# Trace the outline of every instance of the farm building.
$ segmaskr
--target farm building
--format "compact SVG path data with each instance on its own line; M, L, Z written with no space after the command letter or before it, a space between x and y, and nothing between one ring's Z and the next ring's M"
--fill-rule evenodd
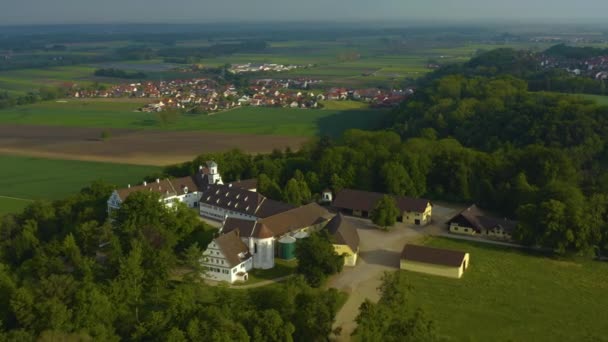
M190 208L198 207L201 195L201 190L213 184L222 184L222 181L216 162L210 161L206 163L206 167L200 166L198 172L191 176L173 179L158 179L154 182L144 182L140 185L133 186L129 185L125 188L114 190L107 202L107 207L108 215L117 210L130 194L140 191L147 191L159 193L161 196L161 201L168 207L172 207L175 203L180 202L184 203Z
M333 207L346 214L361 217L369 217L370 212L373 210L377 202L386 194L349 189L343 189L337 193L336 197L332 204ZM431 222L432 214L432 205L430 201L425 199L418 199L401 196L393 196L401 214L397 219L398 221L417 225L425 225Z
M246 281L248 278L248 272L253 266L252 257L247 247L240 239L237 230L233 232L221 235L213 240L209 245L203 254L202 265L205 269L204 277L212 280L221 281L232 283L236 281Z
M483 235L494 238L503 239L510 239L517 224L517 222L512 220L496 218L486 214L480 209L476 205L472 205L461 212L448 221L449 229L450 232L455 234L476 235Z
M227 217L234 217L252 220L268 217L295 208L291 205L268 199L264 196L256 192L257 184L257 179L238 180L224 185L216 163L210 160L205 167L200 166L198 172L191 176L174 179L157 180L149 183L143 181L143 184L115 190L107 202L109 215L120 208L121 204L131 194L138 191L147 191L160 193L161 201L168 207L172 207L176 203L181 202L192 208L198 208L200 216L221 222Z
M234 183L228 184L212 184L207 186L200 191L200 201L199 210L200 216L222 222L227 217L234 217L254 221L260 218L268 217L294 208L294 206L269 199L259 193L233 185Z
M359 245L360 239L356 228L346 220L344 216L340 213L339 213L330 220L326 227L330 235L332 243L337 254L344 255L344 264L347 266L355 266L356 264L359 251Z
M461 278L464 272L469 267L469 254L465 252L434 248L430 247L406 244L401 254L400 269L411 271L453 278Z
M304 238L312 231L318 231L332 218L332 214L314 202L300 207L295 208L263 218L254 220L232 217L227 217L223 223L220 233L225 234L237 231L240 238L247 247L253 258L253 268L268 269L275 266L275 257L282 257L286 259L293 259L292 251L295 241L285 237L291 237L295 239Z

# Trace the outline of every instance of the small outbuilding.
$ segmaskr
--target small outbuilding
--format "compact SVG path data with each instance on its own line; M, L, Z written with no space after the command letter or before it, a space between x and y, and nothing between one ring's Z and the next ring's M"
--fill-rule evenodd
M330 235L331 241L337 254L344 256L344 264L347 266L355 266L357 261L360 239L356 228L349 222L345 218L341 213L339 213L330 220L326 227Z
M461 278L464 272L469 267L469 253L458 251L408 244L406 244L401 254L400 269L411 271L453 278Z

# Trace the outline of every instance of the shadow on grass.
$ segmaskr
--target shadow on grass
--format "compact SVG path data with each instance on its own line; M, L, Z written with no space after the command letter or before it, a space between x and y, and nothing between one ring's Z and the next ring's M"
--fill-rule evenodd
M284 261L286 260L275 259L275 265L273 268L264 270L260 269L253 269L248 271L249 277L248 281L241 283L235 283L236 286L241 285L251 285L260 282L272 280L294 274L296 269L297 264L297 260Z
M516 253L538 257L544 257L558 260L564 258L569 258L566 256L560 256L551 251L533 249L525 247L506 246L493 244L482 241L476 241L457 239L453 239L446 237L432 237L430 241L435 240L448 242L450 245L455 244L469 246L471 247L488 251L495 251ZM443 248L444 244L443 243L435 244L430 242L429 246ZM449 248L463 250L467 248L456 247L454 248L450 246L444 248Z
M317 120L317 125L320 136L328 136L334 138L338 138L345 131L349 129L375 130L387 127L390 123L390 110L370 109L365 109L363 110L347 110L341 111L333 115L322 117Z

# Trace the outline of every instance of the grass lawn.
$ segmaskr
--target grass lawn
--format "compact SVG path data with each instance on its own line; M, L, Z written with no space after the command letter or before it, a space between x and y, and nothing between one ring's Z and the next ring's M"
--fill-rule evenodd
M14 156L0 155L0 196L37 200L42 199L58 199L77 192L82 188L88 185L93 181L100 180L119 186L125 186L129 183L133 184L141 182L144 177L161 169L157 167L91 162L48 159ZM12 212L26 206L27 202L0 197L0 212Z
M23 94L30 91L34 91L44 86L57 86L67 82L72 82L80 84L82 86L87 85L92 83L92 78L95 68L90 66L63 66L61 67L31 69L24 69L5 71L0 72L0 88Z
M579 95L581 96L588 99L596 101L598 104L603 105L608 105L608 95L603 95L605 96L600 95L580 94Z
M30 201L17 199L8 198L0 197L0 216L3 214L17 212L21 210L25 207L30 203Z
M441 335L452 341L604 341L608 335L608 325L604 313L608 305L608 264L585 259L577 260L562 260L527 254L521 251L468 242L437 238L428 240L427 245L470 252L470 267L460 280L450 279L403 271L413 288L410 299L413 306L421 306L425 312L435 323Z
M321 101L321 104L323 104L325 110L343 110L364 109L369 108L369 105L363 102L344 100L346 101L337 101L329 100L327 101Z
M75 100L71 99L66 102L47 101L31 105L21 106L0 111L0 123L7 123L29 125L41 125L81 127L184 130L202 130L224 132L272 135L305 136L327 135L338 136L348 128L371 129L380 128L388 112L363 108L355 108L353 103L345 102L344 108L326 109L321 110L282 108L244 107L210 115L182 115L178 121L165 127L161 126L156 113L134 112L147 101L136 100L132 101L84 100Z
M275 261L275 267L266 270L260 269L253 269L249 271L248 270L249 278L245 283L238 282L233 285L250 285L265 281L274 279L294 274L297 264L297 260L292 260L288 261L276 258Z

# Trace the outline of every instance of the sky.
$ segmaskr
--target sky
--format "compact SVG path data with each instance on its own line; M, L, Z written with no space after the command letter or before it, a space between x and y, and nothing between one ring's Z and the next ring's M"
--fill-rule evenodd
M484 21L500 19L507 20L524 20L539 19L569 21L581 21L587 19L604 19L608 17L608 0L406 0L219 0L215 1L207 0L0 0L0 25L80 23L203 23L241 21L259 22L264 21L380 21L384 20L453 21L479 20Z

